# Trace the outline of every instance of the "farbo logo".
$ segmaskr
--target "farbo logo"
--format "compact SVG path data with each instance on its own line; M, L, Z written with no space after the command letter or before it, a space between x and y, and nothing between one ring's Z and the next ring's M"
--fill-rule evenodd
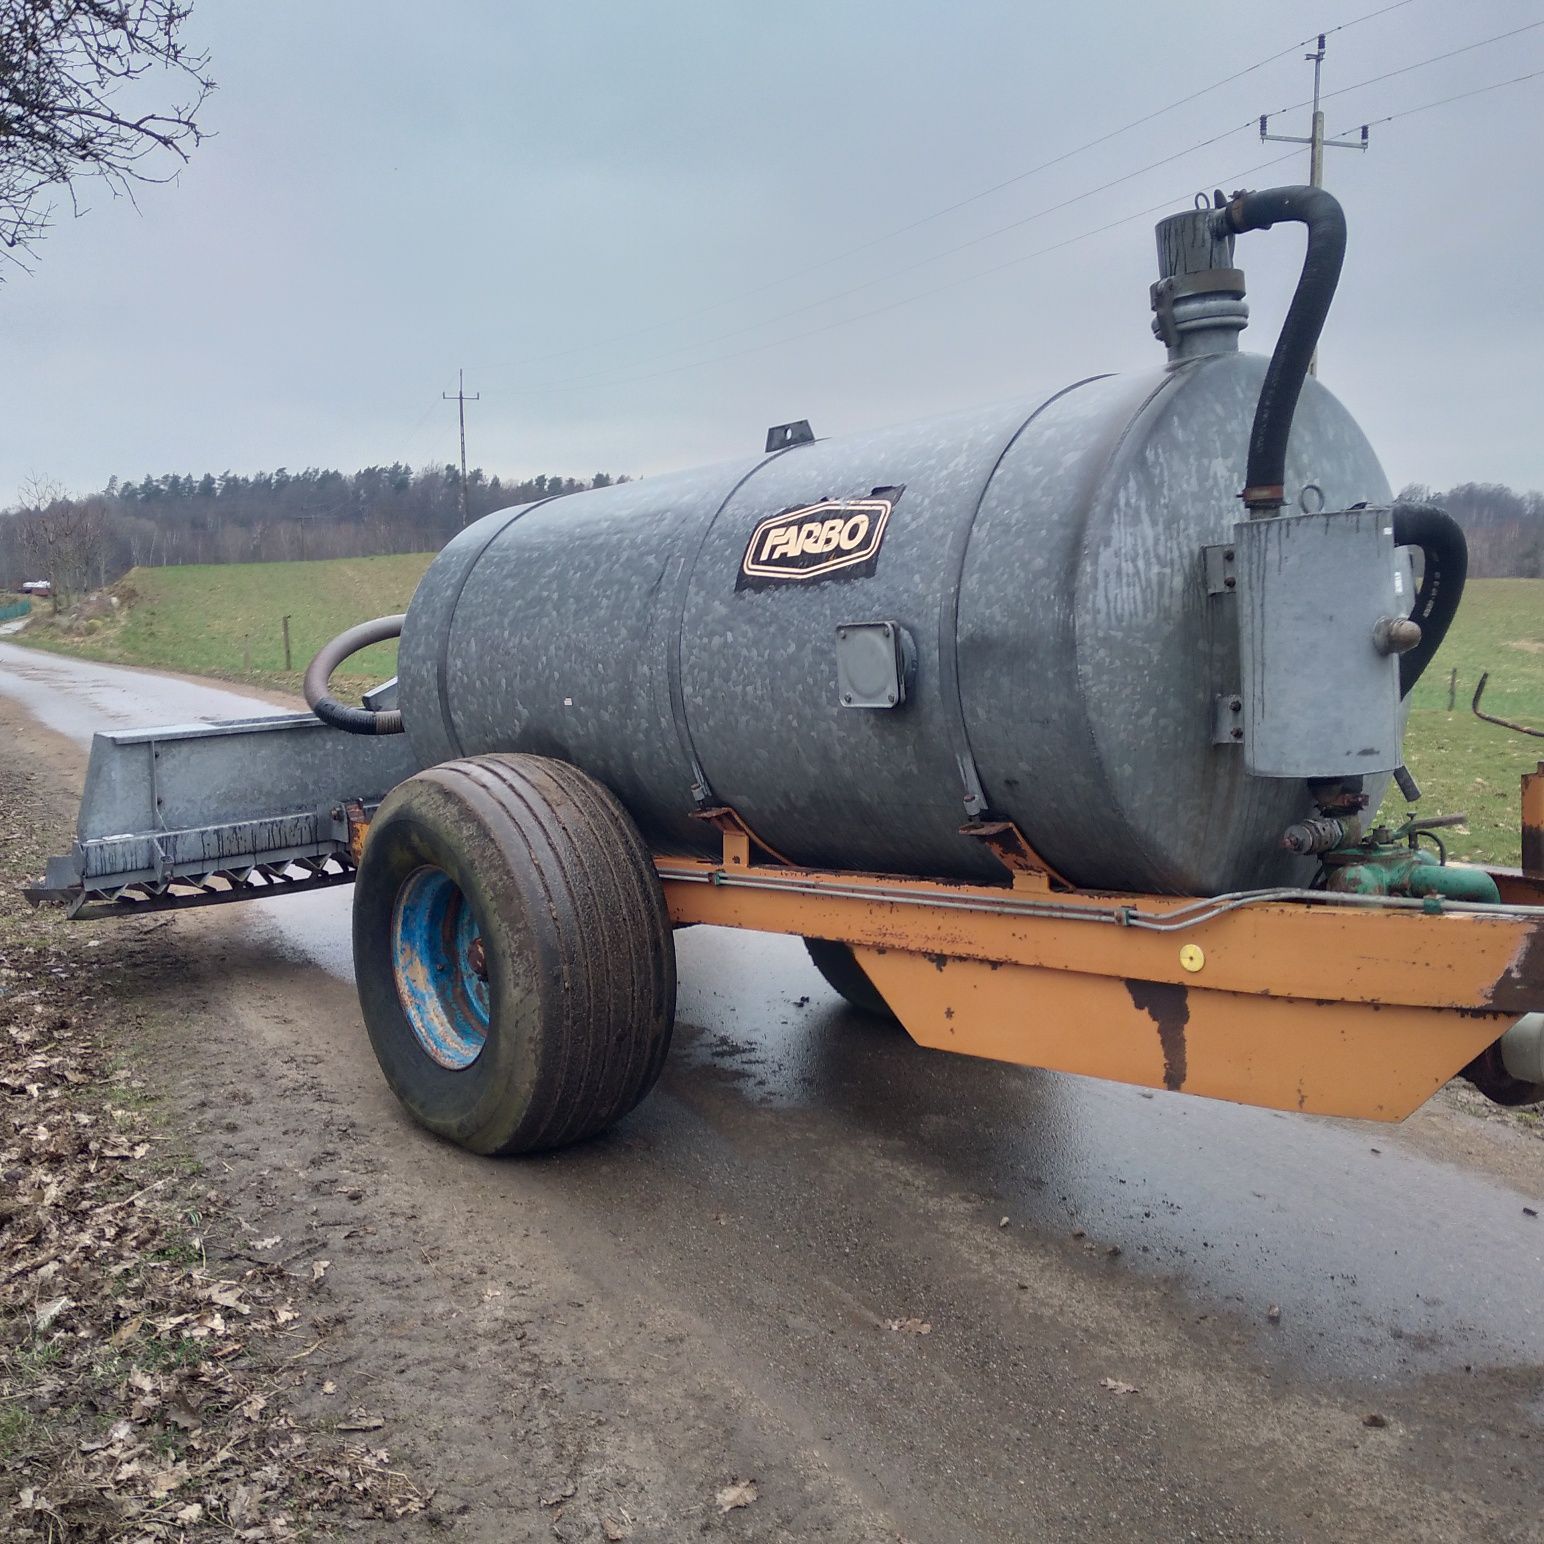
M893 505L891 498L870 497L861 499L829 500L788 510L762 520L753 530L743 556L736 588L760 587L775 583L796 582L836 575L849 578L873 572Z

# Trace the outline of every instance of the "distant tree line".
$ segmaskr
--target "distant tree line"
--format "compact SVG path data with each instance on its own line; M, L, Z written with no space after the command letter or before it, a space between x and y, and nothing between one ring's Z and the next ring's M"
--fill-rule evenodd
M1399 499L1433 504L1447 511L1464 528L1469 548L1469 573L1475 577L1544 577L1544 493L1533 491L1520 493L1504 485L1489 483L1462 483L1442 493L1420 484L1410 484L1400 490Z
M312 468L299 471L149 475L138 479L112 478L102 491L78 497L34 479L15 506L0 513L0 584L11 590L24 579L51 579L61 599L106 585L131 567L327 558L438 550L461 526L460 470L453 465L417 469L400 463L348 473ZM503 507L629 480L599 472L586 481L552 474L507 481L476 468L467 477L467 511L471 520Z
M78 497L36 480L23 489L19 504L0 512L0 586L11 591L25 579L50 579L61 600L104 586L133 566L313 559L438 550L461 524L460 473L455 464L418 469L396 463L348 473L331 470L149 475L139 479L112 478L102 491ZM1464 483L1440 493L1418 483L1403 487L1399 497L1445 507L1464 527L1470 544L1470 572L1478 577L1544 577L1544 492L1516 492L1501 484ZM587 480L548 474L509 482L476 468L467 475L467 508L472 520L495 509L629 480L599 472Z

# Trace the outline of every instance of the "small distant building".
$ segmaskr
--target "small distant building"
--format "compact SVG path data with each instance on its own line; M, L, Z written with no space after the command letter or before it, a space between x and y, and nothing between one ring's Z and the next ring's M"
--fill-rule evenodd
M52 589L51 582L46 580L32 580L23 582L19 588L20 592L25 595L42 598L51 597Z

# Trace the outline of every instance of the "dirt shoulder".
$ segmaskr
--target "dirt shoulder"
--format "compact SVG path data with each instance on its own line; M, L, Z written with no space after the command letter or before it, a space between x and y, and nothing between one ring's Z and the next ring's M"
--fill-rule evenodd
M195 1154L145 1063L148 1024L133 989L158 956L166 918L101 927L31 912L17 891L69 827L74 748L33 727L0 723L0 1225L0 1515L7 1539L93 1540L197 1538L290 1539L369 1519L398 1523L423 1509L427 1498L379 1444L380 1419L360 1408L321 1418L301 1411L294 1397L326 1332L325 1273L308 1250L290 1254L246 1232L218 1173Z

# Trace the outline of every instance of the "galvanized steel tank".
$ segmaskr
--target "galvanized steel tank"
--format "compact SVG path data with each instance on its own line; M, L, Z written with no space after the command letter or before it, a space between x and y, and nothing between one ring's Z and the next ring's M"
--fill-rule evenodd
M611 787L659 849L715 853L719 836L691 813L705 803L730 805L766 843L800 864L978 879L1001 878L995 858L960 828L971 815L1011 820L1054 867L1082 887L1201 894L1308 879L1314 864L1280 850L1280 832L1310 806L1302 782L1249 777L1237 746L1213 744L1214 699L1237 679L1237 627L1230 596L1207 593L1202 547L1227 541L1240 514L1246 442L1267 361L1235 349L1242 308L1211 303L1159 370L1086 379L1039 403L1018 402L855 436L807 443L738 463L656 477L491 514L461 533L433 562L408 610L400 647L400 701L415 757L425 764L488 751L526 751L570 760ZM1388 483L1368 442L1341 403L1310 379L1294 418L1285 476L1289 501L1311 483L1326 510L1389 499ZM770 517L848 500L891 506L873 559L801 579L747 574L771 533L751 539ZM845 707L838 692L838 629L885 620L900 625L915 657L904 701L893 707ZM836 559L858 526L825 531L826 510L809 520Z

